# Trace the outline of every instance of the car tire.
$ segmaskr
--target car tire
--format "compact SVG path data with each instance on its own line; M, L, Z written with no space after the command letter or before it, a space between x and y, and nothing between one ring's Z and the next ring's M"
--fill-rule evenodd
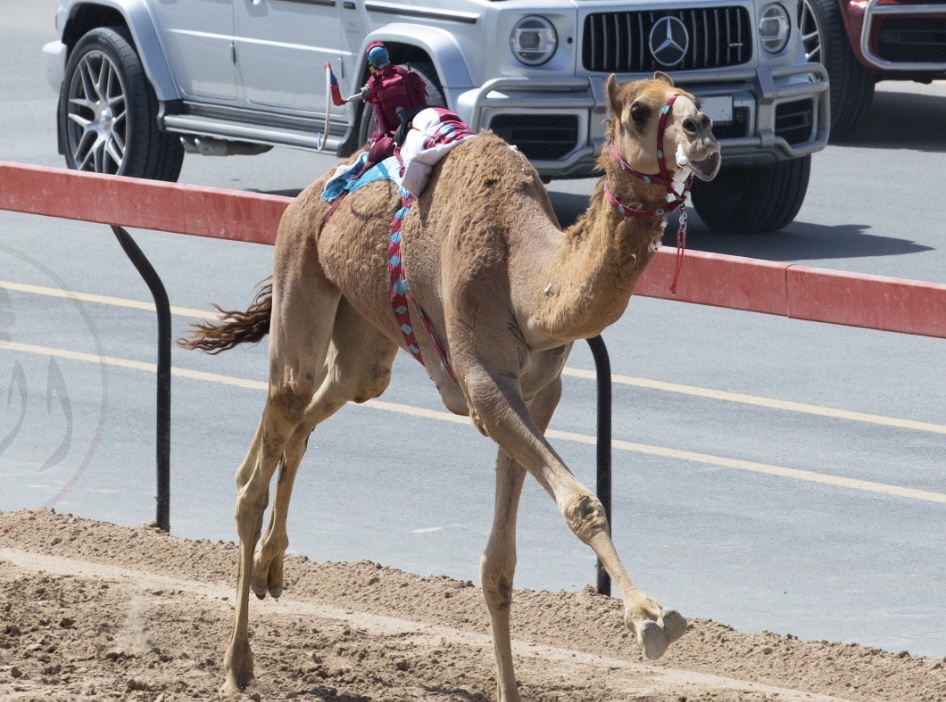
M160 131L157 125L158 102L126 29L122 27L99 27L88 32L77 42L67 62L58 112L59 127L67 167L79 170L176 182L181 170L184 152L178 138Z
M719 232L750 233L763 233L777 231L793 221L804 201L810 176L811 155L804 157L775 163L765 167L723 168L713 181L696 181L691 190L692 203L698 215L707 226Z
M417 63L401 66L417 73L423 78L427 93L427 105L433 107L446 107L446 101L434 67L431 63ZM364 103L359 124L359 144L364 146L368 143L375 128L375 120L373 108L370 104Z
M799 25L802 33L805 52L809 60L822 63L827 69L830 80L831 141L841 141L848 137L861 125L868 115L874 92L876 77L862 67L852 51L838 5L836 0L804 0L799 5Z

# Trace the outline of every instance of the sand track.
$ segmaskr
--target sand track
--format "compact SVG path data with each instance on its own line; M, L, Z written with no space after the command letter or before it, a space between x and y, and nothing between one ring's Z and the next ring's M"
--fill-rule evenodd
M0 514L0 700L151 700L163 702L214 699L223 677L221 663L231 622L236 548L231 544L182 540L146 526L130 529L49 512ZM514 601L515 656L524 701L621 701L684 702L883 700L938 702L946 700L946 662L846 644L802 641L790 636L740 633L707 619L692 622L686 636L657 664L644 663L631 637L623 629L619 602L590 593L520 591ZM368 562L318 563L293 556L287 560L287 587L282 599L251 602L251 639L256 657L257 682L243 697L258 700L413 701L485 702L494 698L493 667L487 618L478 587L448 578L423 578Z

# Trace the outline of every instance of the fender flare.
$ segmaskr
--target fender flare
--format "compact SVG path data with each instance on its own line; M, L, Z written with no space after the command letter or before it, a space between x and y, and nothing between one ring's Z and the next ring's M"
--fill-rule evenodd
M81 32L101 26L113 26L112 22L101 22L90 25L77 19L86 11L99 7L107 8L121 15L130 33L143 68L159 101L163 103L179 99L180 91L173 79L167 59L165 49L156 30L155 19L151 14L146 3L142 0L96 0L96 3L77 3L72 5L62 33L62 42L72 47L81 37Z

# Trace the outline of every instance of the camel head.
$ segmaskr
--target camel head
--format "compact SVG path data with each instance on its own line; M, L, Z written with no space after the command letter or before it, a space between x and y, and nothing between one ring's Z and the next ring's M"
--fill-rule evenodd
M652 79L641 80L620 85L613 73L608 79L606 85L607 96L612 118L608 120L608 139L625 163L641 174L675 173L682 168L703 180L712 180L717 174L720 164L720 147L712 132L712 120L700 110L697 99L692 95L674 86L672 78L658 71ZM670 105L663 124L663 143L658 145L662 110Z

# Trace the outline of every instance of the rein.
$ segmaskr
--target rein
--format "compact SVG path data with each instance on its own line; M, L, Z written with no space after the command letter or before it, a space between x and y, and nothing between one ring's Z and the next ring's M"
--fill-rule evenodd
M666 206L653 209L639 209L623 203L614 195L606 181L604 187L605 196L609 203L625 218L664 217L675 210L680 209L679 224L676 234L676 256L674 276L670 286L671 293L676 293L677 284L682 265L686 243L687 219L685 204L693 178L692 173L683 183L683 191L678 193L667 167L663 145L667 119L678 94L672 94L660 112L657 134L657 153L659 174L645 174L635 169L623 160L613 143L609 144L610 153L623 171L648 185L656 185L664 188L669 198Z

